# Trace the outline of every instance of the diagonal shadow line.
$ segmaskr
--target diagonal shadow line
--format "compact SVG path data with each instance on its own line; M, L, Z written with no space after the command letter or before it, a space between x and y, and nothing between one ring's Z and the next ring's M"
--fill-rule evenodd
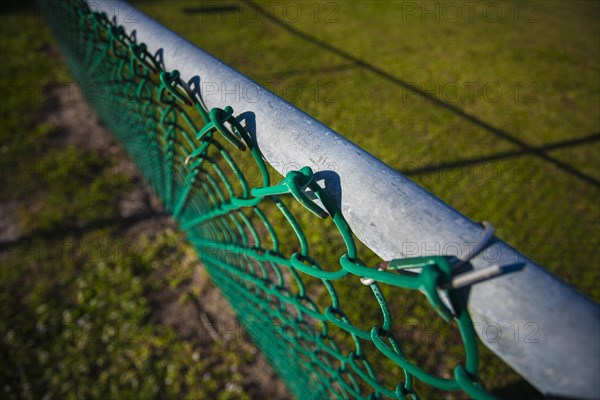
M488 162L529 155L532 153L523 149L503 152L485 156L446 162L437 164L432 164L417 168L401 170L402 173L408 176L426 173L430 173L480 164ZM536 150L545 151L568 148L600 141L600 132L580 138L572 139L536 147Z
M206 4L200 5L202 6L184 7L182 10L183 13L190 14L196 13L205 14L218 14L238 12L239 10L239 6L235 4L226 4L218 5Z
M264 17L291 33L346 60L350 61L363 68L379 76L420 96L434 104L455 114L483 129L502 139L520 147L525 151L538 157L554 165L591 185L600 188L600 182L594 178L585 174L568 164L545 153L545 150L537 148L531 145L509 133L490 124L474 116L451 104L445 102L409 83L385 71L346 52L312 36L299 30L279 19L251 0L242 0L245 4L253 9Z
M341 64L339 65L329 66L317 68L296 69L284 71L269 73L265 73L264 75L270 78L280 79L287 78L299 75L316 74L314 73L323 74L341 72L355 68L356 68L356 64Z
M138 223L154 218L168 217L168 214L163 211L148 210L131 216L118 218L104 218L93 221L89 224L81 227L71 227L65 226L50 231L41 229L32 232L15 240L0 241L0 261L6 256L1 253L10 251L14 247L25 244L29 245L39 239L46 240L61 240L72 234L77 237L81 237L82 235L99 229L116 227L123 230L131 227Z

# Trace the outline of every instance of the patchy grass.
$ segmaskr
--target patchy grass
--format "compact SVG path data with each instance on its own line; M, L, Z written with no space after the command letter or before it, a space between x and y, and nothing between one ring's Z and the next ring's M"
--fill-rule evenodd
M239 371L256 358L256 353L245 343L226 343L219 341L201 346L192 338L182 338L179 332L155 317L157 292L181 287L198 268L197 260L191 257L191 248L182 244L182 236L170 229L157 233L148 230L140 237L128 235L120 207L141 183L137 174L123 168L124 152L70 145L63 129L47 121L47 115L60 106L49 90L53 86L70 84L72 79L60 58L50 32L35 11L26 9L1 15L1 50L6 60L0 65L2 94L0 141L1 163L0 203L3 234L12 227L12 236L2 237L0 254L0 397L7 399L203 398L230 399L247 399L249 380ZM173 306L180 308L191 307L187 297L182 295Z
M261 14L247 2L237 1L193 7L185 1L135 3L143 11L212 54L266 86L402 172L474 220L490 220L497 226L497 235L598 302L600 293L597 283L600 276L598 181L600 177L600 76L598 6L595 2L495 2L491 8L482 3L470 11L463 6L459 20L443 11L449 3L437 2L354 1L350 2L284 2L258 1L265 13ZM534 391L498 359L482 348L482 379L498 394L535 396ZM408 343L408 350L431 369L439 360L431 355L443 353L445 340L436 340L423 355L423 342ZM416 300L403 298L396 311L417 321L430 321L430 313ZM340 286L341 295L356 298L362 293L351 283ZM345 308L353 322L366 318L365 312ZM586 176L582 179L558 165L563 162ZM308 233L311 245L323 242L321 236ZM556 145L540 156L540 147ZM366 257L365 261L375 264L378 259ZM418 330L427 333L427 325ZM365 302L374 301L367 295Z
M446 3L380 1L324 2L261 2L263 15L243 1L227 1L220 9L215 2L193 8L188 1L142 1L134 3L144 12L304 110L420 184L474 220L488 220L496 224L498 236L599 302L600 298L600 274L598 185L590 184L534 154L529 148L593 136L589 142L574 146L564 145L546 153L596 180L600 181L600 73L600 46L599 5L594 2L498 2L493 6L460 7L461 17L456 18ZM516 156L507 156L491 161L476 161L480 157L493 156L505 152L521 152ZM412 86L437 98L441 103L433 103L406 86ZM500 136L506 134L529 147L525 148ZM389 73L393 80L373 71ZM459 166L443 167L453 161Z
M492 23L481 7L454 23L443 15L426 17L398 2L292 2L286 14L284 2L261 2L287 28L253 12L245 2L228 2L232 7L210 12L187 1L136 2L141 9L195 43L275 91L413 179L473 219L493 221L498 227L498 235L591 297L599 301L599 225L598 187L578 178L519 145L542 146L600 133L598 4L593 2L536 2L533 9L515 9L517 3L500 3L503 17ZM0 64L2 95L0 142L2 169L0 201L18 202L21 211L17 219L24 237L1 254L1 351L4 398L82 398L131 397L248 398L239 367L253 357L245 349L216 345L213 352L199 355L191 342L178 337L173 329L153 322L150 292L164 286L176 287L190 278L185 268L166 276L155 273L165 266L155 261L166 257L174 265L180 264L181 238L173 232L140 241L133 249L119 234L117 204L136 184L128 174L115 173L116 158L75 147L48 149L59 132L42 118L48 102L44 90L52 83L68 83L71 79L64 65L57 60L49 31L34 13L2 14L0 49L8 62ZM403 315L403 324L417 327L407 333L406 352L429 369L448 367L460 356L459 346L447 346L449 333L441 330L436 338L422 339L430 330L431 313L418 297L389 292L386 296L404 300L392 303L394 315ZM481 378L499 395L535 396L535 392L502 362L483 349ZM577 146L562 145L546 153L599 181L599 141L592 140ZM353 283L336 286L342 299L371 302L370 294ZM375 316L378 310L362 314L355 308L347 308L351 321ZM475 159L505 152L520 153L482 162ZM396 366L383 363L391 380L401 373ZM439 102L431 102L411 88L432 94ZM425 398L440 394L419 386ZM314 231L308 239L312 244L323 241ZM300 18L291 13L297 5L302 10ZM378 259L367 256L364 261L374 264Z

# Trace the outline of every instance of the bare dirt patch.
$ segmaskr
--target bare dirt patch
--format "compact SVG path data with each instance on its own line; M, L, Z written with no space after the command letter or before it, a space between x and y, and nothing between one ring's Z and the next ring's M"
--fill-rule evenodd
M252 355L251 360L237 369L244 376L243 385L245 391L255 398L291 399L284 384L278 378L263 356L250 341L240 325L227 301L211 281L200 262L195 258L189 262L194 271L193 278L174 288L165 287L149 294L153 308L151 319L156 324L172 327L180 339L192 342L201 357L211 357L211 350L216 346L230 346ZM144 181L139 172L124 150L112 136L87 103L76 85L72 85L66 93L63 86L50 91L50 100L46 112L46 120L58 128L52 139L52 146L62 147L73 145L84 150L94 150L106 155L116 155L118 159L117 168L127 173L135 183L134 189L118 203L118 211L124 222L121 232L126 241L134 245L144 238L156 238L160 232L168 229L177 230L176 223L165 214L160 202ZM4 218L1 233L2 239L17 240L19 235L17 222ZM6 210L11 204L3 204L2 208ZM225 329L230 334L222 334Z

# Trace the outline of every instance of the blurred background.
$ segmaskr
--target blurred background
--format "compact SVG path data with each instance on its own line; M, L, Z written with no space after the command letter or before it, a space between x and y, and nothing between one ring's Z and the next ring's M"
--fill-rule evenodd
M501 238L597 302L600 298L600 3L593 1L488 1L484 2L406 1L185 1L132 1L143 12L292 103L396 169L475 221L491 220ZM2 398L289 398L289 394L251 343L202 269L194 253L142 179L135 166L87 104L35 2L22 2L1 8L0 219L0 390ZM483 350L481 378L496 396L534 398L540 395L492 354ZM413 337L415 347L431 346ZM444 342L437 343L435 351L445 351ZM426 392L425 398L443 395Z

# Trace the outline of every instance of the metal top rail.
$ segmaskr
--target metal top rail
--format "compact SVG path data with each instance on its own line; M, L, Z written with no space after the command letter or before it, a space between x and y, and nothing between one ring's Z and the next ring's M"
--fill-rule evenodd
M185 81L199 76L203 99L208 108L232 105L237 115L245 113L253 118L255 139L266 160L283 175L290 170L308 165L316 172L321 184L336 200L356 236L384 260L428 254L434 249L445 255L463 256L478 242L483 228L373 156L262 86L202 50L123 1L89 1L91 9L105 12L130 32L134 30L139 41L146 43L150 52L154 53L160 50L167 70L178 69ZM563 397L600 398L600 306L500 240L493 237L490 250L472 258L471 263L476 270L495 265L525 265L519 271L471 286L468 295L468 306L482 342L544 394ZM529 340L513 336L515 322L530 333ZM414 254L416 245L420 254Z

